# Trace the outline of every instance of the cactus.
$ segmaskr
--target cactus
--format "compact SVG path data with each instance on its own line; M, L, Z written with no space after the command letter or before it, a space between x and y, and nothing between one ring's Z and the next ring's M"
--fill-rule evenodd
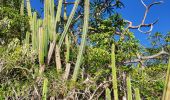
M48 30L49 26L48 27L49 23L49 18L48 20L49 16L49 0L44 0L44 19L43 23L44 31L44 46L45 44L44 49L44 54L46 58L48 51L49 35L49 28Z
M33 24L32 27L33 25L32 29L33 27L32 34L32 46L33 50L37 50L37 13L35 11L33 14L33 18L32 23Z
M66 48L66 52L65 57L66 63L69 63L69 59L70 51L70 43L69 36L67 34L65 40Z
M47 100L47 96L48 86L48 80L49 79L45 78L43 83L43 87L42 100Z
M43 28L41 26L39 29L39 62L40 64L44 64L44 37Z
M70 43L68 34L66 34L65 41L66 47L65 60L67 64L69 62L70 48ZM66 5L64 5L64 20L66 23L67 19L67 14L66 9ZM65 3L65 0L64 1Z
M37 34L37 41L36 39L37 44L37 48L39 51L39 30L42 26L43 29L43 23L42 19L38 19L37 22L37 32L36 30ZM44 35L44 34L43 33L43 35Z
M54 22L55 24L53 25L54 26L54 28L53 27L51 32L53 33L53 42L50 43L50 47L48 52L47 64L49 64L56 44L56 29L58 33L58 28L59 28L60 18L61 17L62 4L63 0L60 0L58 1L58 7L57 7L56 19L54 21L51 22ZM52 11L52 10L51 11ZM55 22L56 22L56 23ZM51 34L52 35L52 34Z
M56 27L58 27L58 25L61 19L60 19L62 7L63 0L59 0L58 2L58 6L56 16L56 20L55 18L56 22Z
M132 100L132 92L131 85L130 76L127 76L126 80L127 86L127 92L128 100Z
M26 3L27 13L30 20L29 21L30 27L32 32L32 14L31 9L30 0L26 0ZM26 44L29 44L30 38L30 32L27 32L26 35ZM23 4L21 5L24 5L23 1L25 0L22 1ZM21 11L21 12L22 13L24 11ZM23 8L21 8L22 10L23 10Z
M21 1L20 11L20 15L23 16L24 14L24 0ZM24 24L22 22L21 25L22 26L21 29L21 41L23 39L24 35ZM27 35L28 35L28 34L27 33Z
M141 100L139 90L138 88L135 88L135 96L136 100Z
M117 75L116 74L117 70L116 72L117 68L116 70L115 59L115 46L116 45L112 44L112 49L111 60L112 64L111 62L112 70L112 80L114 95L114 100L118 100L118 95L117 82Z
M165 84L163 93L162 100L169 100L170 99L169 95L170 97L170 90L169 92L170 88L170 57L169 59L168 66L166 76Z
M30 22L32 19L32 14L31 9L30 0L26 0L27 9L28 17L30 18ZM30 24L31 26L31 23Z
M106 88L105 93L106 91L105 97L106 95L106 99L104 100L111 100L111 95L110 94L111 92L109 88Z
M56 62L56 65L57 71L61 71L61 62L60 55L60 51L58 47L58 45L56 45L56 49L55 53L56 59L55 58Z
M22 0L21 3L20 11L20 15L24 15L24 0Z
M25 44L29 45L30 37L30 32L27 31L26 34Z
M73 18L77 8L80 1L81 0L76 0L73 8L69 17L66 25L63 32L58 44L59 46L60 49L63 42L68 30ZM57 16L56 19L58 19ZM58 21L57 20L57 22L58 22Z
M76 63L75 68L73 74L72 81L75 82L76 82L80 67L81 61L83 56L83 52L85 47L86 41L86 36L88 31L88 27L89 15L89 0L85 0L85 5L84 10L85 8L84 15L84 20L83 33L80 47L79 48L79 53L78 54ZM60 44L59 44L60 46L62 45ZM67 24L66 27L67 29ZM60 42L61 44L61 41Z
M54 34L53 34L55 30L54 27L55 29L54 23L55 25L55 19L54 12L55 14L54 9L54 0L49 0L49 9L48 13L49 11L48 16L48 32L50 41L54 41L53 40L54 35L53 37Z

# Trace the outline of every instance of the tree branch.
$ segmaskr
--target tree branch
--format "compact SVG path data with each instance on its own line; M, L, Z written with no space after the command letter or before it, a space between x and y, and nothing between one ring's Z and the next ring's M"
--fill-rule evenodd
M145 8L145 10L143 18L140 24L135 26L132 25L134 24L130 21L129 20L125 20L125 23L126 21L128 25L126 29L138 29L140 32L145 33L150 33L152 30L153 29L153 25L157 23L158 21L158 19L154 21L154 22L149 24L145 24L145 21L148 13L150 9L153 5L155 5L163 3L163 1L154 2L155 0L150 4L148 5L145 4L143 0L141 0L141 2ZM143 27L149 27L151 28L147 31L142 31L141 28Z
M154 59L162 55L170 55L170 54L165 51L162 49L162 51L161 51L156 54L149 56L142 56L138 54L137 55L137 59L129 60L130 61L125 61L124 64L133 63L135 63L147 60L152 59Z

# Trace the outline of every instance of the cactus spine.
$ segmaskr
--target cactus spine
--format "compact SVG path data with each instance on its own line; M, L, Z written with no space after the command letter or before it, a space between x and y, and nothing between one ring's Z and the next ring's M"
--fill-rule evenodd
M118 95L117 82L117 74L116 76L117 70L116 72L117 68L116 70L115 57L115 46L116 45L112 44L112 50L111 59L112 73L112 80L114 95L114 100L118 100Z
M85 4L84 9L85 9L84 14L84 20L83 33L80 47L79 48L79 53L78 54L76 63L75 68L73 73L73 77L72 78L73 82L76 82L80 67L81 61L83 56L83 52L85 47L86 42L86 38L88 30L88 26L89 16L89 0L85 0Z

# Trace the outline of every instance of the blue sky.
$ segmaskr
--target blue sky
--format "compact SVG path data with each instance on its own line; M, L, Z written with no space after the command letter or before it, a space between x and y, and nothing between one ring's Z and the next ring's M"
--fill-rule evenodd
M146 23L152 22L158 18L159 18L159 20L157 24L155 24L153 30L151 34L152 34L156 32L162 32L164 34L169 31L170 31L170 0L163 0L164 3L160 4L161 5L156 5L151 8L148 14L146 21ZM125 19L132 21L134 25L138 25L141 21L144 13L145 8L144 7L141 3L140 0L122 0L125 6L125 8L120 9L116 10L120 13L121 13L122 17ZM150 35L141 33L139 31L135 30L131 30L135 35L137 39L139 39L143 46L150 46L150 44L147 38ZM40 0L31 0L31 6L39 12L42 12L43 5L40 2ZM151 0L143 0L146 1L153 1ZM67 0L70 1L74 1L72 0Z

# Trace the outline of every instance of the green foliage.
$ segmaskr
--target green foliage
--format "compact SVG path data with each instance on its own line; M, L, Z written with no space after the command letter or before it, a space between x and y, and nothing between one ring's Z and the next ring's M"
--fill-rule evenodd
M89 69L91 70L88 70L90 74L91 73L96 73L94 72L98 70L99 72L100 69L107 68L110 62L110 56L109 52L106 51L100 48L90 48L92 47L86 49L85 59L85 63L89 65L86 65L90 67Z
M14 39L13 41L8 44L8 48L3 52L1 57L0 60L2 64L0 72L0 80L1 78L0 85L0 90L3 91L1 95L2 95L5 97L9 96L9 97L14 95L21 96L26 96L29 91L34 83L34 79L37 75L38 70L36 69L38 68L36 64L35 64L37 57L36 58L36 53L32 52L27 46L19 46L20 42L18 39ZM15 93L16 91L16 95Z
M139 88L141 97L142 99L142 97L147 99L151 99L152 100L156 98L154 97L157 97L156 100L162 99L161 98L163 92L164 82L164 78L166 70L166 66L164 64L162 65L156 65L145 67L145 69L142 69L140 65L138 66L134 66L130 68L129 67L129 66L124 67L119 70L123 71L124 70L126 72L130 74L131 78L131 82L133 87ZM153 88L150 88L151 87Z
M25 35L26 34L21 35L21 26L22 28L21 24L25 27L25 31L24 31L25 33L28 29L29 31L28 18L27 16L21 16L19 12L20 11L9 7L1 7L0 5L0 16L1 14L0 19L0 35L1 39L5 42L3 44L8 44L13 38L17 38L21 40L23 40L24 37L21 37ZM3 43L0 43L1 44Z

